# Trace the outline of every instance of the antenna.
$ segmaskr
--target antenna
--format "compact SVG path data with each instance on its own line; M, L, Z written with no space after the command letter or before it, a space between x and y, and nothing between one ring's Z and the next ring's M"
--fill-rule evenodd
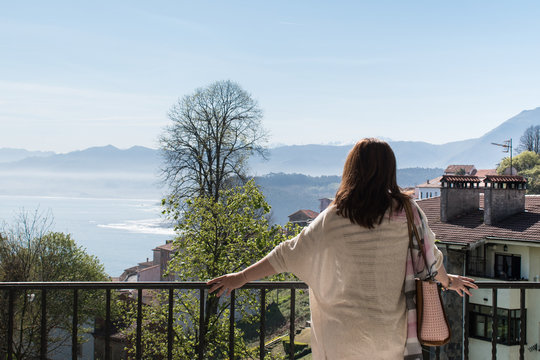
M509 151L510 155L510 171L511 175L513 175L512 158L512 138L508 139L510 140L505 140L503 144L495 143L491 142L493 143L490 144L498 146L503 147L503 152L508 153Z

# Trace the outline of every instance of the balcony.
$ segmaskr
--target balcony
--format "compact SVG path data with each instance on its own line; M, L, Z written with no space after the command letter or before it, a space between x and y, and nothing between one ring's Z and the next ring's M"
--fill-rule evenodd
M173 359L173 329L174 315L172 310L174 301L173 292L179 290L199 291L200 302L198 330L204 333L204 296L208 286L202 282L136 282L132 283L120 282L66 282L36 283L0 283L0 297L7 299L7 333L0 334L0 339L5 342L1 348L6 347L7 354L0 354L0 358L14 359L12 352L14 323L14 299L17 291L37 291L40 295L41 318L40 359L47 359L48 349L48 340L44 330L47 326L47 301L49 292L64 291L70 294L73 306L65 313L72 318L72 338L71 355L72 359L78 359L78 315L79 293L85 290L103 290L105 294L105 314L103 334L105 346L104 359L111 359L111 338L112 332L111 309L111 292L124 289L134 289L137 296L136 340L134 345L136 350L135 359L142 359L142 318L143 290L154 289L168 292L167 345L167 359ZM284 289L290 292L289 359L295 359L294 343L295 335L295 309L297 289L307 289L307 284L300 282L272 282L262 281L248 283L242 288L258 291L259 309L259 358L264 359L266 355L265 342L266 326L265 321L266 305L266 295L269 290ZM540 289L540 283L521 281L506 282L502 281L479 281L478 286L482 289L491 289L493 313L497 314L497 297L500 289L518 289L520 294L519 358L524 360L526 323L525 298L527 291ZM235 360L235 343L234 330L236 325L235 292L232 292L230 302L228 346L227 357ZM498 317L494 316L490 327L492 360L497 358L497 345L499 326ZM461 348L464 359L469 359L469 312L465 312L466 316L462 327L463 333L463 343ZM438 360L441 349L437 348L428 355L424 358L434 357ZM197 347L198 359L204 359L204 350L200 343ZM466 295L464 305L469 309L469 299Z

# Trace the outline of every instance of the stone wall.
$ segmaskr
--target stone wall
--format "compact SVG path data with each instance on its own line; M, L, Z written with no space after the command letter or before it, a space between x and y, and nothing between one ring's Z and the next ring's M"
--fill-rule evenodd
M443 292L442 296L447 316L451 329L451 340L448 344L441 347L440 352L440 359L447 360L462 360L463 330L463 298L458 295L455 291L450 291L448 292ZM465 261L464 256L464 252L460 251L447 250L447 249L441 246L439 247L445 257L444 265L448 273L463 275ZM434 358L435 351L433 348L432 353L432 358Z

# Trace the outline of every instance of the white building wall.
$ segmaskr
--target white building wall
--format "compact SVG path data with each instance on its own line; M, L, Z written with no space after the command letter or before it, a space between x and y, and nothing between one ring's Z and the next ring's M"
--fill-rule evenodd
M540 260L540 247L534 247L515 245L507 245L507 251L504 253L504 244L498 244L494 247L492 246L488 247L487 256L487 267L488 273L493 274L493 268L494 254L497 253L521 255L521 273L522 277L527 278L531 281L540 281ZM530 351L526 349L537 344L537 349L540 349L540 290L532 289L526 291L527 326L526 335L527 335L524 356L525 360L540 360L540 351L536 350ZM487 360L491 359L491 342L469 337L469 359ZM499 308L512 309L520 309L520 290L500 289L497 293L497 304ZM492 306L492 289L479 289L473 291L470 299L470 303L489 306ZM497 344L497 358L510 360L519 359L519 346L509 346ZM477 278L477 280L491 280L493 279Z

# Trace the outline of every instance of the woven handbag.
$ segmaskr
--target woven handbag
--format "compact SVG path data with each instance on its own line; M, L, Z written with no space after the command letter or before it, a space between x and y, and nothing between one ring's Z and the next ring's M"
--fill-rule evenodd
M416 299L417 321L417 336L420 343L426 346L440 346L449 342L451 337L451 333L441 296L440 289L437 283L428 278L427 280L416 279ZM431 270L427 263L424 248L424 239L420 236L417 228L414 224L413 210L410 203L406 202L405 207L409 232L409 248L412 257L413 236L417 239L420 250L418 253L424 260L424 264L429 272ZM417 263L413 260L413 264Z

